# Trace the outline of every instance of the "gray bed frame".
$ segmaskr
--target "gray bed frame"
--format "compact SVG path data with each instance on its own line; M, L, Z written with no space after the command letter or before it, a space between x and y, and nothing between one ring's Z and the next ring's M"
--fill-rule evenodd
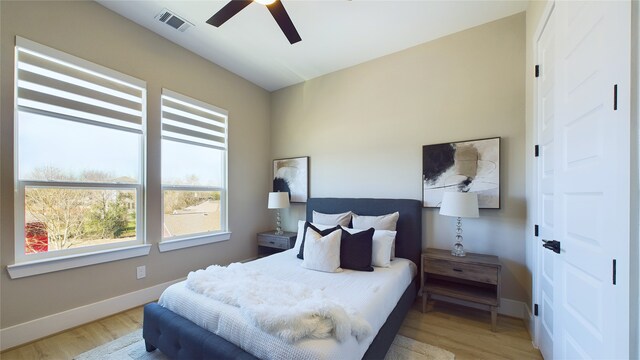
M233 344L167 309L153 302L145 306L144 311L143 336L148 352L158 349L170 358L175 359L256 359L255 357ZM419 200L401 199L330 198L312 198L307 201L306 218L311 222L313 210L324 213L337 213L352 211L360 215L383 215L398 211L400 215L397 225L396 256L409 259L419 267L422 248L422 204ZM409 310L414 302L419 288L419 276L416 276L407 288L366 352L362 359L383 359Z

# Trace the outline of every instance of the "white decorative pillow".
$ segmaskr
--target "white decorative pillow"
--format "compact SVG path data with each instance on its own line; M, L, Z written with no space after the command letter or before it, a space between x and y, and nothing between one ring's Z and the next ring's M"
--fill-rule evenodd
M396 231L397 223L399 216L399 212L394 212L394 213L378 216L363 216L352 213L352 222L353 228L366 229L373 227L376 230L385 230ZM395 237L392 245L391 256L392 261L395 257Z
M392 245L394 244L397 231L383 230L375 230L373 235L372 254L372 266L379 267L390 267ZM352 234L364 231L364 229L342 228Z
M342 230L338 229L323 237L312 229L307 227L304 250L304 259L301 266L308 269L326 272L339 272L343 270L340 267L340 249Z
M351 211L343 213L335 214L326 214L314 211L313 210L313 215L312 222L315 224L320 224L334 226L339 225L347 227L351 221L352 212Z
M399 212L394 212L394 213L378 216L364 216L353 213L352 218L353 228L366 229L373 227L376 230L385 230L396 231L396 227L399 216Z
M295 254L299 253L300 249L304 236L305 220L299 220L296 241L294 245ZM335 226L333 226L325 225L313 223L311 224L320 230L324 230L330 228Z

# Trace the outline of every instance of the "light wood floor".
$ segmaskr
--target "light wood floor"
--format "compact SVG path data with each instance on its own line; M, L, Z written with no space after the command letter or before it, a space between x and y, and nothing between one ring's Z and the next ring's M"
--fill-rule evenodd
M498 329L495 333L490 330L490 316L488 312L442 302L433 302L429 304L429 310L426 314L421 313L421 302L417 300L400 329L399 334L452 351L458 360L473 359L542 359L539 351L533 348L530 338L522 320L503 316L498 316ZM141 328L142 324L142 306L122 313L75 328L5 352L0 354L0 359L70 359L79 354Z
M28 359L32 360L45 359L49 359L62 360L69 359L93 348L116 339L142 327L143 311L143 307L138 307L133 309L45 338L5 352L0 353L0 359Z
M417 301L406 317L399 331L401 335L448 350L455 354L456 360L473 359L490 359L494 360L503 359L542 359L540 352L533 347L530 335L526 329L523 320L505 316L498 315L497 332L491 332L490 312L439 301L431 301L428 306L426 314L421 312L422 305L421 301Z

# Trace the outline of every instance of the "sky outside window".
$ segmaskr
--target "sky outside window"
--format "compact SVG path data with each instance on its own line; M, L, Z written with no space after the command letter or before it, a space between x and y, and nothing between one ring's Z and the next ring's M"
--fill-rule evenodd
M140 176L139 172L141 167L139 162L140 138L139 134L45 116L28 112L19 111L18 132L19 176L20 180L45 180L43 179L32 179L33 170L50 167L60 170L64 173L78 179L84 171L99 171L109 174L114 179L120 178L124 182L136 183L140 181ZM51 180L69 180L67 179L47 179Z
M187 144L169 140L162 140L162 183L165 185L198 185L220 187L223 185L222 179L223 171L222 172L223 151L217 149L206 147Z

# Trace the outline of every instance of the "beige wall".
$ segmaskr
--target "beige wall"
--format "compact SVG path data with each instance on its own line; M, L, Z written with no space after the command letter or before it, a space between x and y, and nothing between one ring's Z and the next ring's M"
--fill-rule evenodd
M7 327L186 276L188 271L216 263L223 264L252 257L256 254L255 233L269 228L271 220L266 209L266 197L270 183L269 130L269 93L241 78L197 56L93 2L62 2L0 1L1 45L1 181L1 273L0 278L1 328ZM6 265L13 263L14 244L13 227L13 67L14 41L16 34L26 38L147 81L148 97L148 189L147 240L156 245L161 235L160 182L160 120L160 90L164 87L229 110L229 200L230 229L233 233L230 241L160 254L155 245L148 256L12 280L6 272ZM138 265L147 265L147 278L136 281L135 270Z
M525 70L525 14L521 13L424 44L350 68L320 77L273 93L271 113L271 154L274 158L310 156L310 196L364 197L421 199L422 145L498 136L502 137L501 162L501 194L502 208L498 210L481 210L479 219L464 219L465 248L470 251L500 255L503 265L503 297L524 302L528 297L531 282L525 266ZM439 216L436 209L424 209L424 232L423 247L451 248L454 236L454 218ZM304 205L295 205L286 212L285 228L294 229L296 220L304 218Z

